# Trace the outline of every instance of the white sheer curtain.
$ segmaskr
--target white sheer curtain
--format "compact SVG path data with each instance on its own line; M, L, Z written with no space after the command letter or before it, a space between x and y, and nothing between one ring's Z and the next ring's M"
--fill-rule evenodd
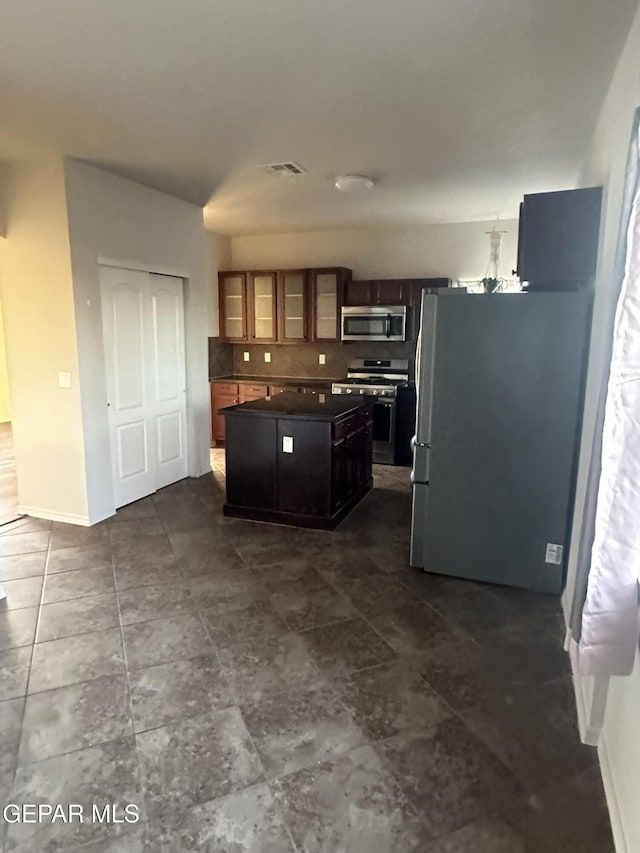
M621 243L624 271L616 312L611 354L611 363L603 409L601 444L596 441L595 454L601 446L600 460L594 457L590 479L592 494L588 501L580 556L586 589L578 590L579 599L575 602L567 643L576 671L585 675L627 675L633 670L639 633L638 582L640 575L640 180L640 123L638 113L635 121L627 172L626 214L628 224Z

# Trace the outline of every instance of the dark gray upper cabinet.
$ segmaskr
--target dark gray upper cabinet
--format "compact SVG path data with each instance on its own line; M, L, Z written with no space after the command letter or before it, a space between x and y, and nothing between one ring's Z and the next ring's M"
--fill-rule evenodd
M529 289L548 289L553 286L576 285L594 280L596 272L602 196L601 186L580 189L525 195L520 211L518 251L518 274L521 281L529 283Z

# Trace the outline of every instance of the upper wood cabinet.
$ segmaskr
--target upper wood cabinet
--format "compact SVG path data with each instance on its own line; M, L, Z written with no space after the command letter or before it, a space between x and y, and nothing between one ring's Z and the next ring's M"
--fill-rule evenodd
M349 281L345 288L344 304L350 306L383 305L393 306L402 305L409 307L416 307L419 303L422 290L426 288L434 288L445 287L449 285L449 280L445 278L427 278L425 279L396 279Z
M247 278L245 272L220 272L219 277L219 332L222 339L233 342L247 341Z
M249 314L249 334L248 339L253 342L273 342L277 340L277 312L276 308L277 290L277 272L247 272L247 283Z
M343 302L345 284L351 280L352 272L346 268L334 268L269 271L228 271L219 273L220 338L232 342L271 343L299 343L307 341L340 341L340 315Z
M284 343L297 343L307 341L309 337L309 299L306 270L286 270L278 273L278 341Z
M309 269L310 285L309 289L311 305L311 341L335 341L340 340L340 320L341 308L344 303L344 293L345 285L351 281L351 271L345 268Z

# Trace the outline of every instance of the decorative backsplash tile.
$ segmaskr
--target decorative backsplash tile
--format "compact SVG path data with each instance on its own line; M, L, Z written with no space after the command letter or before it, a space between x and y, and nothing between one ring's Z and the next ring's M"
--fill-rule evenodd
M220 376L233 373L233 348L231 344L222 342L217 338L210 338L208 340L209 366L209 376Z
M218 345L233 347L233 373L257 376L282 376L323 378L332 379L346 376L347 367L350 361L357 358L384 358L410 359L410 370L412 375L416 347L415 342L397 342L393 343L375 342L352 342L346 343L308 343L292 345L270 344L261 345L251 344ZM319 365L318 355L324 353L327 361L324 365ZM243 361L243 352L250 352L250 362ZM271 361L266 363L263 356L268 351L271 355ZM223 375L223 371L219 371L213 375Z

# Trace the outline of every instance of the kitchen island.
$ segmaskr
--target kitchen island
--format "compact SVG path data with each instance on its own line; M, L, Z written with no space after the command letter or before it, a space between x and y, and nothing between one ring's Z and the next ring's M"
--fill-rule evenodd
M367 398L353 398L321 394L312 396L288 393L281 394L225 408L221 412L227 420L226 457L226 502L223 510L225 515L262 521L327 530L333 530L372 487L373 403Z

